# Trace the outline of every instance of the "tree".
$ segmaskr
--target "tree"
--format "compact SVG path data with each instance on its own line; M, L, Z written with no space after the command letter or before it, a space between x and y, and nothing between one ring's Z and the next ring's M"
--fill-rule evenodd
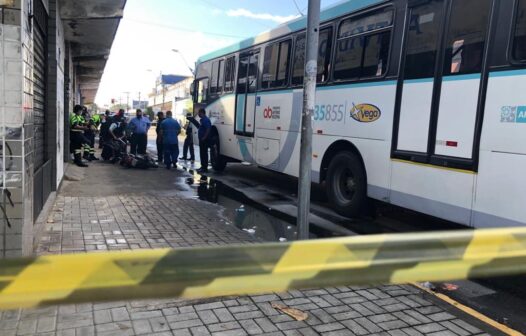
M152 107L148 107L145 112L146 116L147 114L149 118L152 122L155 118L155 114Z

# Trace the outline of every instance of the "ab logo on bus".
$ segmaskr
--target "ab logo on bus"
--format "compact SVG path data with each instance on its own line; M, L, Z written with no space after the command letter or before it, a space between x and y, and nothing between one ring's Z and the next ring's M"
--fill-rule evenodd
M353 102L353 107L350 113L351 117L358 122L367 123L373 122L377 120L381 117L381 112L379 108L374 105L370 104L361 104L355 105Z
M503 106L501 109L501 122L504 123L526 123L526 106Z

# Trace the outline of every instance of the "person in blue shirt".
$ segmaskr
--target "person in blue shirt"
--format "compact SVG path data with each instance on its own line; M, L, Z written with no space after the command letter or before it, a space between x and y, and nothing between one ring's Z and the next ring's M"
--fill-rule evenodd
M208 148L210 144L211 129L212 127L210 119L206 115L206 110L202 108L198 111L198 115L200 119L198 131L199 144L200 148L200 152L201 168L197 171L200 173L208 172Z
M166 111L166 118L162 122L160 127L164 151L164 162L166 166L166 169L171 169L172 165L176 168L177 159L179 154L178 136L181 130L181 127L177 121L173 117L171 111Z
M131 149L130 154L136 155L139 154L146 155L147 140L147 136L151 123L148 117L143 116L141 110L137 109L136 113L136 117L131 120L129 124L128 128L131 133Z

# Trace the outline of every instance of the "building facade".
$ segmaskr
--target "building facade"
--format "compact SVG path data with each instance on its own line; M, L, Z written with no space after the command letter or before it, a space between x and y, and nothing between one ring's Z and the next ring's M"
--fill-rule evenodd
M126 0L0 0L0 172L1 176L0 257L11 257L32 254L34 244L45 221L38 218L61 184L69 156L69 113L75 104L88 104L93 102L125 6Z
M149 96L149 106L156 112L161 111L174 110L174 102L190 98L190 88L193 83L193 77L174 75L161 75L156 81L156 85Z

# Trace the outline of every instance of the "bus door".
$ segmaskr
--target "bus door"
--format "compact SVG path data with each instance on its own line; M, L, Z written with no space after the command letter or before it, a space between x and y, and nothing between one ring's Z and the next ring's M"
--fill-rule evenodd
M398 85L397 112L393 142L393 156L397 158L442 166L452 167L469 170L476 170L476 163L478 143L477 134L481 124L481 112L483 108L484 68L489 21L493 0L419 0L410 2L405 39L405 53L402 61L401 78Z
M391 199L392 203L460 223L470 225L471 213L478 153L486 77L487 36L493 0L409 0L405 31L403 54L396 102L392 157Z
M239 61L239 65L236 94L235 127L235 134L253 137L255 128L255 117L256 101L257 83L259 64L259 51L255 51L248 54L241 54Z

